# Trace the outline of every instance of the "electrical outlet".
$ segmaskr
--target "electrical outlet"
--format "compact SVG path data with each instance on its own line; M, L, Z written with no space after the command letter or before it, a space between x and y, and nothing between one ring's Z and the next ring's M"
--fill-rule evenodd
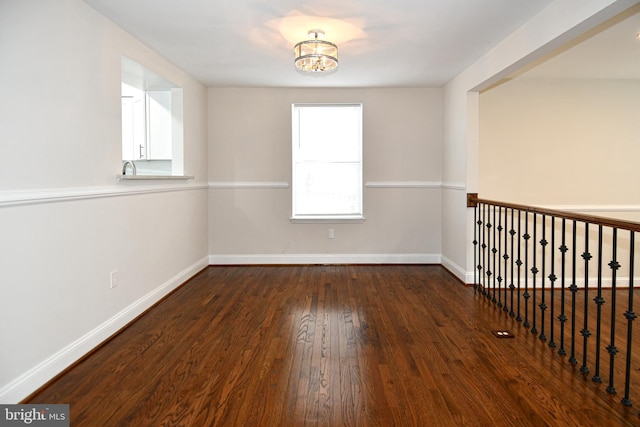
M514 338L515 336L511 331L507 330L493 330L492 332L494 336L498 337L499 338Z
M331 229L328 229L328 238L330 239L334 239L335 235L335 230L333 228L329 228Z
M112 289L118 286L118 272L116 271L112 271L110 274L110 288L112 288Z

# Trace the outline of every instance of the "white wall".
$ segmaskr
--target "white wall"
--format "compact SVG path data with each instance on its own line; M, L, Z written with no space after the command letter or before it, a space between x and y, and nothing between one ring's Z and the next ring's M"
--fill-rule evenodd
M21 400L207 264L206 169L206 89L79 0L5 0L0 5L0 189L0 403L11 403ZM115 176L121 171L120 84L120 64L123 53L184 88L185 174L197 176L194 181L173 184L158 182L116 182ZM110 271L118 270L119 286L110 290Z
M209 247L212 263L249 262L440 262L440 226L442 119L442 95L439 89L217 89L209 89L209 179L211 187L209 202ZM362 102L364 134L364 224L292 224L289 219L291 215L291 104L298 102ZM328 228L335 228L335 239L328 239Z
M471 250L473 214L471 209L465 209L466 193L478 192L478 178L483 172L478 169L478 155L479 99L477 91L487 88L526 65L531 63L635 4L637 0L557 0L448 83L444 89L444 123L443 180L454 183L465 182L464 192L457 188L446 189L443 198L443 210L442 251L443 259L452 271L457 272L460 278L469 282L473 279L473 259Z
M640 155L640 128L638 124L640 116L640 81L626 80L609 80L527 79L514 79L480 95L480 192L484 198L539 205L609 205L640 204L640 193L637 188L640 177L638 162Z

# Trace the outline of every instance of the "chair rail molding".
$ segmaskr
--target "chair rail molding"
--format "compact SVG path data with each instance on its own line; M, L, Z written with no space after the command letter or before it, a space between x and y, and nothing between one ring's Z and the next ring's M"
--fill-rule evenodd
M80 200L127 196L134 195L183 191L203 190L208 188L205 184L183 184L145 185L144 186L136 185L129 186L121 184L117 186L43 189L22 190L10 191L0 191L0 208L6 207L71 201Z

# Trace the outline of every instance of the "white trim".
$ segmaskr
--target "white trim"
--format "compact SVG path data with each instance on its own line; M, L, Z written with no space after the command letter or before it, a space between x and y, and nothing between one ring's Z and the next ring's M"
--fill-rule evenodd
M180 175L117 175L116 178L117 181L148 181L152 180L169 181L174 180L178 181L183 180L190 180L195 178L194 176Z
M357 223L365 223L365 216L353 215L355 216L320 216L298 217L290 218L290 222L294 224L324 223L336 224Z
M437 181L368 181L363 185L367 188L423 188L438 189L442 188L460 190L465 190L466 186L461 183L444 183ZM286 182L254 181L213 181L208 183L209 189L286 189L290 187L290 183Z
M365 187L370 188L434 188L438 189L442 187L442 182L416 181L370 181L365 183Z
M471 282L467 280L468 275L463 268L458 265L450 259L445 256L441 256L442 260L441 261L442 266L449 271L460 280L464 282L465 284L472 283L473 279L473 275L471 278Z
M209 182L208 185L209 189L285 189L289 188L289 182L262 182L264 181L256 182L249 182L227 181L219 181L217 182Z
M625 289L629 288L629 276L616 277L616 289ZM528 284L528 289L542 289L542 280L539 276L534 283L533 278L529 273ZM591 290L597 289L597 276L589 276L588 281L588 289ZM608 289L612 288L612 277L602 277L602 288ZM584 277L576 277L576 284L581 292L584 288ZM466 272L467 284L474 284L474 272ZM561 279L559 276L553 285L556 291L561 289ZM567 291L572 282L572 278L568 275L565 279L565 287ZM551 281L547 278L545 281L545 289L550 291L551 285ZM634 276L634 290L640 283L640 277ZM502 279L501 287L507 286L511 283L510 278L507 280ZM524 291L524 276L520 278L521 287L521 291ZM491 283L487 284L487 288L489 287L493 288L493 278L491 278ZM496 290L498 286L496 279ZM514 277L514 285L516 283Z
M442 189L455 190L466 191L466 184L464 183L447 182L443 182L442 185Z
M0 388L0 402L7 403L17 403L36 390L121 329L138 316L176 288L184 283L208 265L206 256L180 272L158 287L131 304L111 318L38 364L7 384Z
M474 274L474 272L466 272L465 279L465 284L470 285L474 284L475 279Z
M213 254L209 256L209 265L245 265L266 264L271 265L294 264L440 264L441 260L440 254L422 254L417 254L252 254L244 255L240 254L218 255Z
M6 191L0 192L0 208L5 207L49 203L124 196L157 193L206 189L207 187L203 185L195 185L191 184L181 185L173 184L175 185L162 185L132 186L128 187L123 185L106 187L61 188L51 189L44 189L13 191Z
M615 205L610 205L539 205L540 208L567 211L578 213L589 212L640 212L640 205Z

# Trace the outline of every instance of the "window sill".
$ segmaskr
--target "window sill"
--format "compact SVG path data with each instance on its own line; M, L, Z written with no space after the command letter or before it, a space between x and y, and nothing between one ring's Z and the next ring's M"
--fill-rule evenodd
M327 216L325 217L320 216L316 217L296 217L290 218L291 223L295 224L316 223L332 223L336 224L345 223L364 223L365 219L363 216L341 216L335 217Z
M147 180L185 180L194 179L194 176L176 175L117 175L116 178L118 182L124 180L128 181Z

